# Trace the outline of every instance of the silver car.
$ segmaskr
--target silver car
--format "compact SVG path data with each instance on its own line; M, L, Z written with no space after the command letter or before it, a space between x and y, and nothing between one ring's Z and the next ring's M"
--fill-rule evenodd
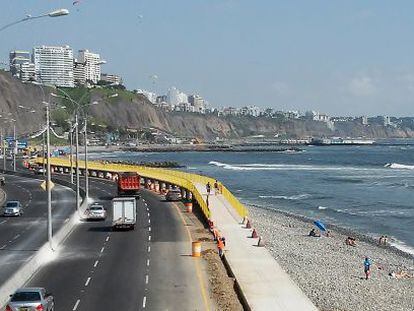
M178 189L171 189L173 190L169 190L165 197L166 201L180 201L182 198L181 191Z
M88 208L86 213L87 215L87 219L90 220L105 220L106 218L106 211L101 203L94 203L89 207Z
M23 215L23 208L20 202L18 201L7 201L4 207L4 211L3 214L5 217L14 216L19 216Z
M29 288L21 288L16 291L11 297L6 307L5 311L54 311L54 300L53 296L49 293L47 293L45 289L40 287L31 287Z

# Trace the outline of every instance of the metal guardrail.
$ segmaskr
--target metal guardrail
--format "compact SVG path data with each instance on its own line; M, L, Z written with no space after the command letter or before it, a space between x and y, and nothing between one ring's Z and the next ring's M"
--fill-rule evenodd
M201 194L196 187L196 183L208 184L206 183L209 182L213 185L216 179L206 176L169 169L148 167L137 165L111 163L104 161L88 161L88 171L97 171L117 173L122 172L136 172L145 178L153 179L173 184L186 189L192 192L194 198L197 202L206 218L210 218L211 212ZM222 194L241 217L247 216L248 212L246 208L225 186L221 184L222 190ZM70 161L66 158L51 158L51 165L61 167L70 167ZM85 169L85 161L79 161L79 169ZM34 161L38 164L42 164L44 159L38 158Z

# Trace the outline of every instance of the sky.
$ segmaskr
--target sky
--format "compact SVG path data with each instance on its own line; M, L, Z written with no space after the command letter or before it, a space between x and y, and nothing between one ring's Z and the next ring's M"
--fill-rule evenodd
M351 116L368 115L414 116L414 1L356 0L284 0L81 0L74 6L72 0L0 0L0 27L30 14L34 15L60 8L68 8L71 13L67 17L39 19L17 25L0 32L0 62L7 62L9 51L15 49L30 49L36 45L69 45L75 50L86 49L99 53L107 62L102 71L121 75L129 89L146 89L162 94L173 86L188 94L199 93L214 107L254 105L282 110L315 110L333 115ZM156 74L158 79L151 79Z

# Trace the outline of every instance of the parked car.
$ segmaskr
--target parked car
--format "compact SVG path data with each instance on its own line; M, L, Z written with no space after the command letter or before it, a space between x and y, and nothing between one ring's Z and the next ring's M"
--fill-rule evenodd
M11 297L9 301L6 306L6 311L54 311L54 299L52 294L47 292L45 288L37 287L32 287L30 288L21 288L16 291Z
M106 211L101 203L94 203L88 207L86 212L88 221L89 220L105 220L106 218Z
M169 190L165 196L166 201L180 201L182 198L181 191L178 189L171 189L173 190Z
M23 207L20 201L7 201L4 207L4 210L3 215L7 217L10 216L22 216L23 214Z

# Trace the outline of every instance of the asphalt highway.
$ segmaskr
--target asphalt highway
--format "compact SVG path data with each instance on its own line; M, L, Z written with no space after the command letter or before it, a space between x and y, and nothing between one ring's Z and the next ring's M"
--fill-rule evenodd
M41 286L53 293L56 303L56 310L82 310L87 311L100 310L210 310L210 302L206 285L206 276L199 264L200 259L192 258L190 238L176 207L172 203L164 202L162 197L145 191L137 202L137 225L134 231L111 231L111 200L116 194L116 186L113 182L90 178L90 195L94 200L103 203L108 212L107 221L80 222L58 251L58 258L46 265L28 282L27 286Z
M24 212L23 216L17 217L0 217L0 285L4 282L42 246L47 240L47 213L46 192L40 188L40 180L18 177L17 176L5 175L6 179L6 185L2 188L6 192L7 200L19 200L22 204L24 208ZM61 225L69 218L75 206L75 194L71 189L58 185L56 185L52 192L52 203L53 225L54 231L58 230Z

